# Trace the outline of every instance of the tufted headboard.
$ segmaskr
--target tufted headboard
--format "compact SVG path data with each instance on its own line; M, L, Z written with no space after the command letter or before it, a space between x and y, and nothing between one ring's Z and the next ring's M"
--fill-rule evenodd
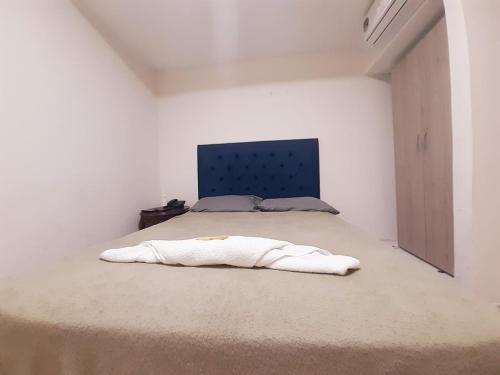
M255 195L264 198L279 198L303 196L310 196L320 198L319 159L319 152L318 139L299 139L295 140L266 141L202 145L198 145L197 153L198 161L198 192L199 198L224 195Z

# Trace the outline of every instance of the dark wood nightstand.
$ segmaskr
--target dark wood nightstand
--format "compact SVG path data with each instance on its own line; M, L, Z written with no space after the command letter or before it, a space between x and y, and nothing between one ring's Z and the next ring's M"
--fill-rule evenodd
M140 215L139 230L141 230L168 220L172 218L183 214L189 211L189 207L185 206L180 208L175 208L162 211L151 211L145 210L141 211Z

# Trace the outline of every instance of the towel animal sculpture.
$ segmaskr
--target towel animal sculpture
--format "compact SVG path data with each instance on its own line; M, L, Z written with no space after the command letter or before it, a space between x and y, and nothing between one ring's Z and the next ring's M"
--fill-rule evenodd
M327 251L311 246L296 245L289 242L257 237L231 236L215 236L184 240L153 240L143 242L137 246L106 250L99 256L102 260L113 262L128 262L161 263L169 265L199 266L208 265L227 265L246 268L259 267L288 271L345 275L349 269L357 269L360 265L359 260L352 257L332 254Z

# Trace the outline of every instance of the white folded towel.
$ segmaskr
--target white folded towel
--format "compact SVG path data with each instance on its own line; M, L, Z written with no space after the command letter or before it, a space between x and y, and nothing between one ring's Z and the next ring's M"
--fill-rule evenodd
M224 239L206 240L195 239L168 241L170 240L156 240L146 241L136 246L106 250L100 255L101 259L111 262L130 262L161 263L173 265L195 266L210 265L228 265L247 268L256 267L263 267L280 270L315 273L323 273L345 275L349 269L357 269L360 265L359 259L341 255L333 255L325 250L310 246L295 245L289 242L256 237L230 236Z

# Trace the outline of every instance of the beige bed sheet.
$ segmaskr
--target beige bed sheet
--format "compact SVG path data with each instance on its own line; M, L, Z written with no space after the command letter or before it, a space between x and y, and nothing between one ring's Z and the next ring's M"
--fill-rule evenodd
M114 374L119 375L166 374L395 374L399 375L428 374L500 374L500 311L492 306L476 303L464 296L457 281L408 254L385 243L375 241L332 214L313 212L287 212L283 213L189 213L148 229L85 251L51 271L33 275L0 280L0 375ZM106 248L132 245L146 239L177 239L220 234L263 236L316 246L361 259L362 269L344 277L340 276L294 273L263 269L241 269L225 267L196 268L141 264L117 264L97 261L98 254Z

